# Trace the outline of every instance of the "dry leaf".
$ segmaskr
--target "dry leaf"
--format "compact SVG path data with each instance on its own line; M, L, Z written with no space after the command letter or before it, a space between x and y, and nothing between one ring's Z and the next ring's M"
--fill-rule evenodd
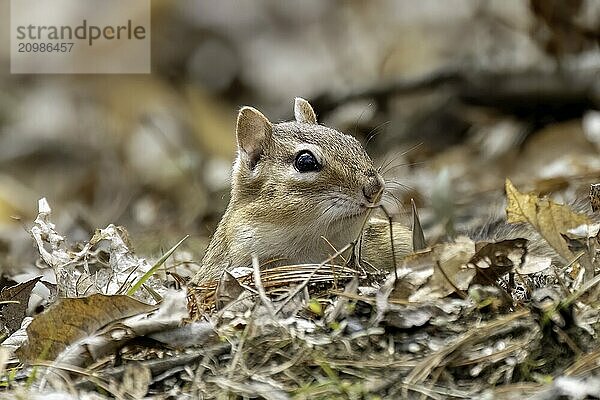
M30 232L37 245L38 251L44 262L53 268L57 281L57 289L60 297L79 297L96 293L101 293L110 295L123 293L138 279L152 267L146 260L137 256L129 244L127 231L123 228L110 224L105 229L97 229L94 235L84 247L78 252L71 251L64 238L56 229L51 220L51 208L44 197L39 200L39 213ZM151 289L160 294L163 290L160 280L151 276L144 284L150 290L138 290L133 296L145 302L152 303L154 299L150 291ZM108 264L98 259L99 249L105 248L109 256Z
M121 295L117 296L110 296L95 294L88 297L78 298L61 298L47 310L35 318L27 328L28 343L17 350L20 360L28 360L41 359L52 360L71 343L90 335L109 323L118 320L155 309L156 307L138 301L130 297Z
M227 304L239 297L239 296L244 290L244 289L237 280L234 276L227 271L225 271L221 276L215 293L217 309L221 309Z
M1 319L4 326L8 328L9 333L11 334L18 330L21 326L21 323L26 314L29 300L31 293L35 285L40 281L41 277L40 276L8 288L3 288L0 294L0 301L9 301L9 303L3 304L1 307Z
M170 347L179 347L183 348L195 345L202 346L217 340L213 325L208 322L194 323L181 326L182 322L188 315L185 302L186 295L184 291L168 291L158 310L149 314L141 313L127 318L114 321L90 335L86 336L70 345L55 358L55 363L58 364L84 367L117 352L136 338L142 337L149 338L162 343Z
M1 347L9 350L13 353L25 343L27 342L27 336L26 329L29 325L33 319L32 317L26 317L22 320L21 327L2 342Z
M545 270L550 268L552 262L551 257L539 256L527 254L523 263L521 266L516 268L516 272L517 272L521 275L528 275L537 273Z
M561 234L580 225L589 223L589 219L584 215L573 212L569 207L555 203L548 199L541 199L536 194L532 193L525 194L518 191L514 186L511 181L506 179L506 193L508 202L507 209L507 219L509 223L528 223L541 234L541 235L561 257L568 261L572 260L574 256L561 236Z
M429 282L414 293L409 296L408 300L411 302L423 302L443 298L453 293L457 292L466 291L476 272L471 268L469 268L465 265L474 254L474 245L469 246L465 243L451 243L442 245L436 257L437 261L434 267L433 275Z
M507 273L511 272L520 267L524 264L527 251L527 239L514 239L512 240L507 240L494 243L488 243L481 247L469 262L468 265L473 266L477 271L472 283L477 283L487 285L492 285L501 277Z
M444 297L456 291L456 289L464 291L467 290L476 272L466 265L475 253L475 245L473 241L465 237L459 237L455 243L445 244L436 248L437 256L439 263L435 269L433 280L445 293Z
M64 266L68 264L72 259L72 255L65 249L64 242L64 237L57 232L54 225L50 219L52 211L45 197L38 200L38 215L35 220L30 232L37 246L39 254L46 264L52 267L55 272L59 289L62 289L61 281L68 278ZM50 251L46 250L48 246Z
M402 261L402 266L396 270L396 275L391 274L390 280L399 277L393 284L393 290L390 295L390 299L401 300L408 300L409 296L417 291L421 287L428 282L433 275L435 260L433 249L429 249L408 255Z
M105 229L97 229L89 243L91 251L95 249L101 242L105 242L108 246L109 260L107 268L97 272L93 275L87 275L85 279L91 282L101 293L108 294L121 294L152 267L145 259L137 256L132 249L128 238L128 234L125 228L109 224ZM152 276L145 282L145 286L149 287L160 294L163 291L162 284L156 277ZM155 300L148 291L142 290L138 290L133 296L142 301L150 303Z
M454 243L448 243L436 245L430 250L420 252L404 257L402 266L397 271L398 280L394 284L394 289L389 298L396 300L407 300L411 302L422 302L445 297L457 290L466 290L475 274L474 270L465 266L475 253L475 244L467 238L460 238ZM389 279L395 279L394 275Z

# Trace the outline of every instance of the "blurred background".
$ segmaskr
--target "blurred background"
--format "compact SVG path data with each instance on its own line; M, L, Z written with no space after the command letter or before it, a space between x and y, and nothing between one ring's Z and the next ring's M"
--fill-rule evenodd
M138 253L155 258L186 234L191 235L179 256L198 261L228 201L230 167L235 153L234 124L238 107L252 104L275 122L292 118L293 97L300 96L312 102L320 122L359 137L378 164L385 166L390 194L386 204L400 219L407 214L413 197L422 211L422 220L432 240L489 217L501 203L504 180L508 175L521 190L535 190L568 200L585 195L590 183L600 180L600 2L593 0L418 0L341 1L327 0L282 1L278 0L236 1L152 0L152 73L148 75L11 75L8 42L8 0L0 0L0 256L0 269L16 272L34 263L36 256L27 228L37 213L37 200L45 196L53 209L53 220L71 241L88 240L95 230L113 222L126 227Z

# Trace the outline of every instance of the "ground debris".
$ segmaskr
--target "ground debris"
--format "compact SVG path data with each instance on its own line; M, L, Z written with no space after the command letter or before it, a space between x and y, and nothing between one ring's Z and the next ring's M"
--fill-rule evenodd
M583 271L574 279L572 266L552 257L536 255L526 238L480 242L464 236L421 250L399 262L396 272L368 272L352 263L337 265L329 263L284 266L261 269L257 259L254 268L224 274L220 280L178 291L157 287L162 299L158 308L124 295L93 293L82 297L62 298L14 334L26 341L16 353L19 360L41 369L36 391L65 390L65 379L82 393L91 390L91 383L116 397L135 398L161 393L219 398L235 393L242 396L278 399L383 397L388 398L469 398L486 395L501 398L519 393L553 396L584 393L579 387L583 381L593 386L599 352L596 339L600 318L597 310L599 277L583 280ZM46 202L32 232L36 243L41 243L40 256L59 273L64 273L63 294L77 289L67 278L90 279L85 268L101 259L109 263L117 281L146 263L134 254L123 230L111 225L97 233L79 252L70 251L50 220ZM569 224L555 229L557 237L594 266L597 224ZM551 225L556 213L545 215L544 224ZM17 345L11 337L4 348L13 350ZM527 204L542 201L530 193ZM542 213L545 208L530 206L532 212ZM509 196L520 196L513 187ZM542 229L538 223L532 223L533 229ZM570 215L567 208L558 216ZM552 386L539 384L555 380Z

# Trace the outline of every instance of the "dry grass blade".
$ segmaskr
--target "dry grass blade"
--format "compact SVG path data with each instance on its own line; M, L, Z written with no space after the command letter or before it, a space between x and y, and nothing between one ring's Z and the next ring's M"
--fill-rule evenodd
M540 391L544 386L544 385L540 383L526 382L519 382L519 383L503 385L494 388L493 392L495 396L500 399L513 399L531 395L536 393Z
M600 350L596 350L588 354L585 354L580 357L570 366L564 371L564 374L573 376L576 375L580 375L592 372L600 368Z
M328 264L303 264L301 265L295 265L271 268L261 272L261 277L266 288L280 287L290 283L303 282L309 277L311 283L322 282L332 282L336 279L350 279L354 277L363 275L358 270L345 266L340 266ZM245 278L244 283L247 283Z
M73 373L86 377L89 381L93 383L107 392L113 394L117 398L123 398L123 396L119 396L116 392L114 387L112 387L110 383L97 376L92 372L83 368L78 367L69 365L64 365L48 362L41 361L37 361L31 364L32 366L45 367L52 369L56 369L68 372ZM44 387L44 382L42 382L40 387ZM128 400L132 397L127 396Z
M272 303L265 293L265 290L262 284L261 278L260 267L257 255L252 255L253 275L254 280L254 284L259 294L261 300L267 309L271 316L275 316L274 309Z
M472 328L460 336L451 344L430 355L421 361L406 378L406 383L420 383L425 381L435 368L444 365L444 361L453 353L457 351L462 347L471 344L489 336L499 329L504 327L509 323L515 320L530 316L529 310L521 310L508 315L500 317L493 321Z
M419 385L405 383L402 385L404 390L409 390L417 393L421 393L422 395L432 399L438 399L442 400L450 398L468 399L472 399L472 395L468 392L433 386L434 387L426 387Z
M352 243L345 246L318 266L312 273L307 276L305 280L294 289L290 294L287 299L283 301L281 305L277 308L276 313L277 315L302 289L308 285L313 277L322 267L326 265L334 259L348 250L354 247Z
M427 248L427 243L425 239L423 230L421 225L416 206L414 199L411 199L411 204L413 216L412 233L413 250L416 251L421 250Z
M562 301L561 302L561 306L566 307L572 304L585 293L599 283L600 283L600 275L596 275L593 279L585 283L575 292ZM583 253L577 256L576 259L583 255Z
M182 239L164 254L144 275L127 291L127 295L131 296L136 293L139 289L156 271L174 252L190 235L187 235Z

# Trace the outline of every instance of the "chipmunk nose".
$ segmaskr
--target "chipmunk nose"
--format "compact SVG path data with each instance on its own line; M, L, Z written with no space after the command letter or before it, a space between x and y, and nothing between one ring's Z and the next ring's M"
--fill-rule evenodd
M362 190L366 200L373 205L378 203L381 199L384 189L384 182L382 178L374 171L368 174L368 182L364 185Z

